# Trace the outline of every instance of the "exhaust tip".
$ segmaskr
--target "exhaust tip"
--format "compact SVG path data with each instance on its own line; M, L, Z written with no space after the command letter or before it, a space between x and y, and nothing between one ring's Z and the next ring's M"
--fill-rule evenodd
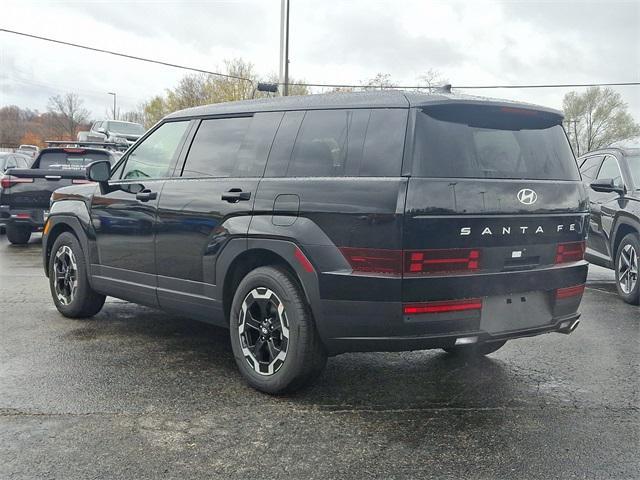
M577 328L580 323L580 322L579 318L577 321L576 319L570 327L570 332L572 332Z
M578 326L581 320L577 319L572 322L568 321L562 322L559 327L558 330L559 333L567 334L567 335L572 333Z

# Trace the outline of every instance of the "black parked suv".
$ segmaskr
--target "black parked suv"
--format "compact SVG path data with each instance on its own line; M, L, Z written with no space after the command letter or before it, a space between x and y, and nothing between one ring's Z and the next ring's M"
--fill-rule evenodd
M640 148L608 148L588 153L578 159L583 180L593 189L589 192L591 212L586 252L586 258L592 263L615 270L618 294L628 303L638 305L640 301L640 282L638 282L638 255L640 251Z
M534 106L448 94L418 95L399 91L276 98L198 107L171 114L143 137L111 170L105 161L90 165L87 175L99 185L78 186L55 191L43 241L44 263L56 307L67 317L87 317L99 312L107 294L230 328L233 351L240 371L252 386L270 393L290 391L313 379L324 367L327 356L349 351L385 351L441 348L454 354L483 355L497 350L509 339L549 332L570 333L577 325L588 265L583 258L588 210L587 194L557 111Z

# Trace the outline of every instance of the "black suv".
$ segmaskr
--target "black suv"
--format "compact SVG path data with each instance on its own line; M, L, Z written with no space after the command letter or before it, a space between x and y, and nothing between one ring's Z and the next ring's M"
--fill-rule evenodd
M618 294L628 303L638 305L640 301L640 285L638 281L638 255L640 251L640 148L608 148L588 153L578 159L583 180L593 189L589 194L591 213L586 253L586 258L594 264L615 270Z
M483 355L495 351L509 339L549 332L570 333L577 325L587 271L584 248L588 211L587 194L565 134L560 112L540 107L448 94L422 95L398 92L380 92L277 98L198 107L171 114L146 134L112 169L103 161L88 167L88 177L99 184L55 191L43 241L44 263L57 309L68 318L96 315L109 295L228 327L238 368L252 386L270 393L290 391L309 381L323 369L327 356L349 351L385 351L441 348L454 354Z

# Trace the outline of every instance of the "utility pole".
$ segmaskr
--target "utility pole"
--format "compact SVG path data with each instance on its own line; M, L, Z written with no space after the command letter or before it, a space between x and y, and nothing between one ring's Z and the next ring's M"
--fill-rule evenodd
M108 94L113 96L113 116L112 114L113 120L117 120L116 115L116 93L114 92L107 92Z
M288 96L289 90L289 24L290 0L281 0L281 18L280 41L280 74L279 83L283 85L283 96Z

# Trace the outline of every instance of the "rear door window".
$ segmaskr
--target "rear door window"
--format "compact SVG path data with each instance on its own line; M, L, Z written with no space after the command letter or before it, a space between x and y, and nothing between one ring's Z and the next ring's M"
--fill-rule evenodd
M267 172L268 176L312 177L373 176L400 176L408 110L402 109L343 109L341 110L312 110L305 113L301 123L301 112L287 112L283 121L271 153Z
M413 175L427 177L533 179L553 180L580 180L578 169L562 126L560 117L549 113L525 109L487 106L443 105L417 110L416 115L414 146Z

